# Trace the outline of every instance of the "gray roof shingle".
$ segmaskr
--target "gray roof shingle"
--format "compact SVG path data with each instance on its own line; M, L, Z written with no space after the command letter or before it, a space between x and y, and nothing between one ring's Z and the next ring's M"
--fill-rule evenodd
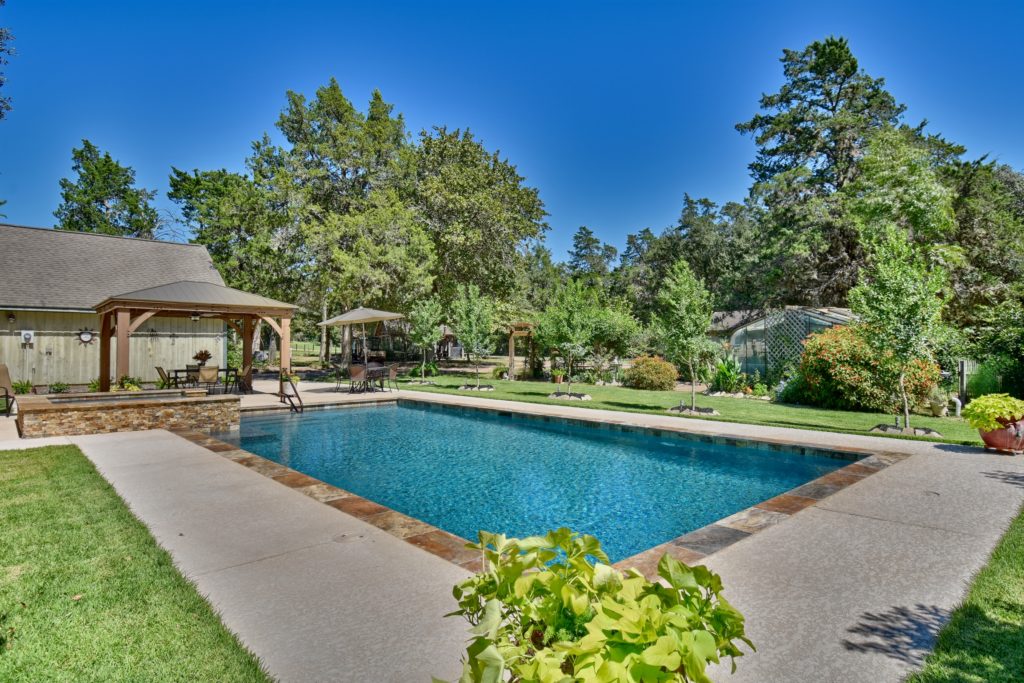
M97 308L109 299L119 300L160 303L197 303L199 308L206 306L228 306L273 309L295 309L297 306L240 290L213 283L190 281L180 281L136 291L115 294L96 304Z
M110 296L185 280L223 285L223 281L204 246L0 224L0 308L93 310L97 303Z

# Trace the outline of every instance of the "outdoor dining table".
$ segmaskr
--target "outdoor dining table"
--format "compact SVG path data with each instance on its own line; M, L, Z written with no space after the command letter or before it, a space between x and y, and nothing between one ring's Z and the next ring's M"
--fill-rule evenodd
M363 380L359 382L357 391L364 391L373 392L378 390L383 391L383 382L387 379L389 372L388 366L372 362L367 365ZM379 384L379 389L376 385Z
M218 368L218 376L223 375L223 381L219 385L224 392L226 393L229 386L237 386L238 368ZM194 369L190 370L186 368L184 369L176 369L172 370L174 382L176 386L181 386L187 383L189 373L198 378L198 370Z

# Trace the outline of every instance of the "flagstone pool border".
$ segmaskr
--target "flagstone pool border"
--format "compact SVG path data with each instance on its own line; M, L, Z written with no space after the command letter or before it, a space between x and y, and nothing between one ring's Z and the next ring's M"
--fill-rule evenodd
M803 510L887 467L909 457L908 453L869 450L851 447L817 446L809 443L768 437L753 438L706 434L673 427L651 427L599 410L593 410L594 415L568 417L554 413L549 415L532 410L517 410L512 406L502 408L468 405L464 400L446 401L433 395L430 400L396 397L306 405L306 411L379 406L407 402L430 408L437 405L509 415L515 414L548 421L556 420L587 427L629 432L642 432L659 436L664 432L703 442L776 451L811 453L851 460L850 464L741 511L615 563L619 569L635 568L649 578L657 576L657 564L664 553L688 564L695 564L712 554L786 520ZM175 434L329 506L366 522L390 534L471 572L481 571L480 552L465 547L470 541L422 521L249 452L201 431L177 430ZM245 413L288 412L287 407L262 406L241 410Z

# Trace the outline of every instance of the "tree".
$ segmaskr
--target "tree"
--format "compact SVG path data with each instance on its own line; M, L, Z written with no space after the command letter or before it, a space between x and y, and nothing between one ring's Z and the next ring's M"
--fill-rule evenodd
M762 290L773 294L767 304L844 305L848 291L855 283L863 258L857 228L847 217L839 191L857 178L869 138L883 127L896 125L905 109L885 89L884 80L871 77L860 68L845 39L832 37L814 42L801 51L785 50L781 59L786 80L777 93L761 96L761 113L736 127L742 133L752 135L759 149L750 168L755 184L751 195L763 209L759 270L765 275Z
M54 213L58 221L57 229L131 237L153 238L160 222L156 209L150 203L157 192L135 187L135 171L130 167L123 166L106 153L102 153L89 140L82 140L82 147L72 150L72 170L78 177L73 181L66 178L60 180L62 202Z
M408 318L410 324L409 337L411 341L422 349L421 373L421 381L425 381L425 367L428 349L439 339L439 328L442 316L442 307L440 301L435 297L429 297L416 302L410 310Z
M481 292L479 287L473 284L459 286L451 305L451 322L458 340L462 344L469 359L474 365L476 373L476 387L480 388L479 366L481 358L492 351L493 333L493 302Z
M658 306L657 318L668 358L678 366L685 366L689 373L691 389L691 410L696 410L695 388L698 368L702 360L714 353L714 344L707 336L711 323L713 311L713 297L694 274L685 260L681 259L674 264L657 296Z
M566 364L566 374L568 382L568 394L572 396L571 385L574 360L583 357L592 347L595 328L595 312L598 307L597 298L593 289L589 288L582 282L570 279L556 293L552 301L539 317L537 328L537 338L542 345L556 350Z
M905 232L891 224L878 230L873 242L868 245L869 255L868 265L861 271L861 280L850 294L851 308L869 330L868 341L878 354L890 358L897 371L897 386L892 388L902 401L905 430L910 430L910 408L906 383L908 373L915 362L932 358L932 348L941 336L942 293L946 279L945 272L939 267L928 264L908 239Z
M617 256L617 251L615 247L601 242L588 227L581 226L573 236L573 246L569 253L569 272L572 277L587 280L590 285L604 289L606 279Z
M537 190L526 185L514 166L497 152L490 152L469 132L440 127L421 133L417 161L416 205L427 226L437 258L436 276L437 288L443 299L450 300L460 284L475 284L485 295L507 299L517 283L517 273L522 267L524 247L541 236L547 228L543 219L547 215Z
M7 57L14 54L14 50L10 45L14 38L12 32L7 27L0 27L0 68L8 63ZM11 111L11 101L9 97L0 95L0 120L6 117L7 112ZM6 75L0 70L0 88L2 88L6 82ZM4 6L6 0L0 0L0 9Z

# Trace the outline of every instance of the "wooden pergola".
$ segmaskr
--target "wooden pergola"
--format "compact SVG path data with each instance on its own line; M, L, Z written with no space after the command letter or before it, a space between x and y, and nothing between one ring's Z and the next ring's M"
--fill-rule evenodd
M115 378L129 375L129 337L144 323L152 317L180 317L221 319L238 333L243 342L243 366L246 370L245 380L251 387L252 355L253 339L257 321L264 320L280 337L281 371L290 370L290 323L297 306L239 290L211 283L192 281L181 281L109 297L95 307L101 319L100 342L100 391L110 391L111 339L116 338Z
M531 322L522 321L513 323L508 332L509 336L508 341L508 376L509 380L515 380L516 376L515 357L515 341L517 337L531 337L534 326Z

